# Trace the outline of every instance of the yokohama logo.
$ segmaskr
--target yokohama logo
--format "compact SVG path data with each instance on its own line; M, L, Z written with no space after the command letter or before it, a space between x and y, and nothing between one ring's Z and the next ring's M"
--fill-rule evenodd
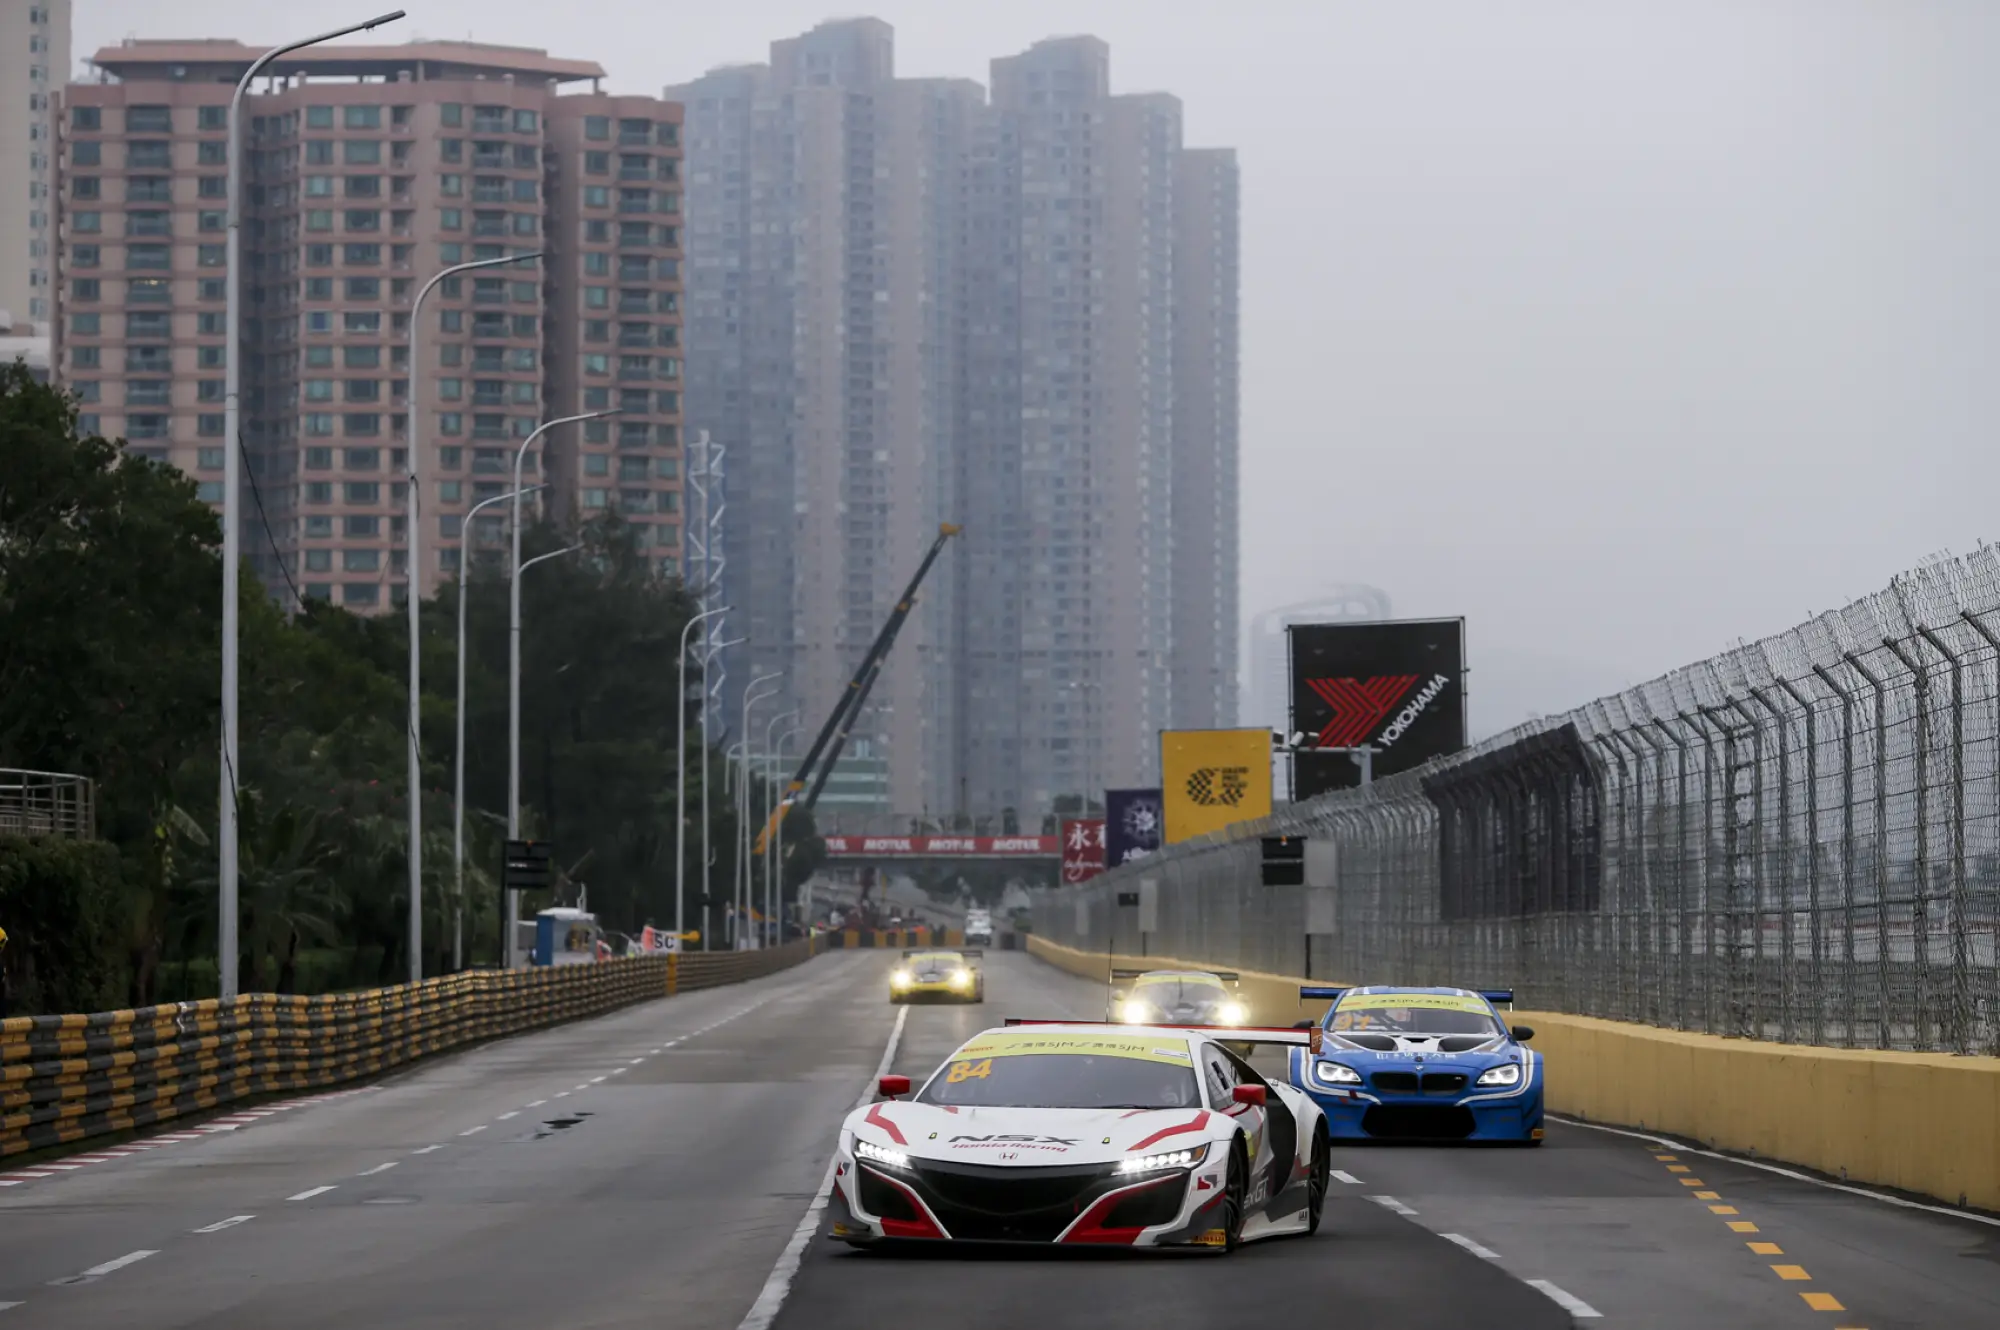
M1330 716L1317 739L1318 747L1351 748L1366 742L1378 723L1408 697L1421 675L1379 676L1363 680L1351 678L1309 679L1306 685L1329 706ZM1450 683L1447 675L1434 675L1374 741L1383 748L1392 745Z

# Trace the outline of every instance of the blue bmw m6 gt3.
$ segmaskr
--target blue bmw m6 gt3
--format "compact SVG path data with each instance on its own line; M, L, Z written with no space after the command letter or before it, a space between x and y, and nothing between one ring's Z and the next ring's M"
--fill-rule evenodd
M1377 987L1300 987L1300 1000L1331 998L1318 1051L1296 1047L1289 1052L1289 1083L1309 1094L1322 1109L1333 1141L1370 1139L1502 1142L1539 1147L1544 1134L1542 1057L1524 1047L1533 1029L1507 1026L1493 1004L1513 1002L1511 991Z

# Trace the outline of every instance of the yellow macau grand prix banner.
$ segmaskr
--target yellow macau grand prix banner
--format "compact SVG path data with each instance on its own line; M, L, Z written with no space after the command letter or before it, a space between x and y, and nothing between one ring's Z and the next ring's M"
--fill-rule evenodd
M1251 729L1162 731L1161 758L1164 843L1174 844L1239 823L1268 817L1272 810L1270 731L1258 728Z

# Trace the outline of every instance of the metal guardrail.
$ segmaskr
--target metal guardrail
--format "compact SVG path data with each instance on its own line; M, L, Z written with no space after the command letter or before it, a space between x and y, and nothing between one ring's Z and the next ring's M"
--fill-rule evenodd
M1075 889L1037 894L1033 927L1051 940L1095 950L1139 951L1135 914L1112 903L1142 877L1157 882L1158 929L1145 939L1150 952L1353 982L1418 982L1515 988L1523 1006L1736 1036L1838 1046L2000 1053L2000 556L1986 547L1969 557L1935 559L1849 607L1565 714L1525 725L1421 770L1284 808L1267 820L1180 845ZM1332 886L1260 887L1260 836L1283 831L1333 841L1337 854Z
M0 769L0 835L35 836L58 836L76 839L95 839L96 832L94 783L90 778L69 774L7 769Z
M647 957L510 972L477 971L379 990L311 997L246 995L227 1003L215 999L88 1015L21 1017L0 1021L0 1158L174 1120L253 1096L336 1086L463 1044L592 1016L631 1003L751 979L801 963L822 949L811 939L764 951Z

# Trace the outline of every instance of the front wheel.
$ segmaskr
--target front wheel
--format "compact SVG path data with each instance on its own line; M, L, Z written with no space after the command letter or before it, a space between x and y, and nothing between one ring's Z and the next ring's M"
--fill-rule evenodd
M1224 1234L1224 1244L1212 1249L1223 1255L1234 1251L1241 1245L1241 1235L1246 1219L1245 1198L1247 1190L1247 1164L1240 1135L1232 1144L1222 1200L1221 1228Z
M1316 1234L1320 1226L1330 1180L1330 1152L1328 1136L1323 1125L1315 1129L1308 1179L1309 1198L1307 1235Z

